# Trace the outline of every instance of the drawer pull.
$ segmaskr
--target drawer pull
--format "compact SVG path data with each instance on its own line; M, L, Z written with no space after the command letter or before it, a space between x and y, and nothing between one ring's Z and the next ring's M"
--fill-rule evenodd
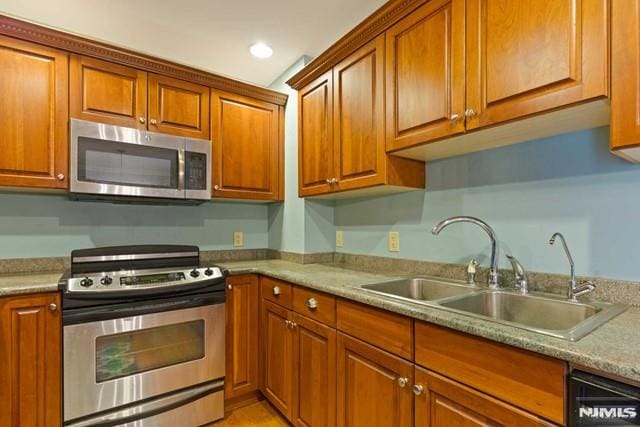
M52 303L48 305L48 309L53 312L57 310L57 304L53 303Z
M414 384L412 388L413 393L417 396L421 395L424 391L424 389L423 385L419 384Z
M308 298L305 303L306 306L309 310L313 311L317 309L318 305L318 303L316 299L314 298Z
M407 385L408 381L409 380L405 377L399 377L397 380L397 384L402 388L403 388Z
M273 286L272 291L273 295L278 296L281 294L281 288L278 286Z

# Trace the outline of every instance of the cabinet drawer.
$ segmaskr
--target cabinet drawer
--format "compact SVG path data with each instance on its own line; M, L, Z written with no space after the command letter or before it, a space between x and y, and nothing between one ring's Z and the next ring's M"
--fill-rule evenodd
M450 329L416 321L415 332L416 339L415 358L416 363L455 380L559 424L564 424L564 405L566 364L561 361L459 332Z
M300 287L293 287L293 309L300 314L330 326L335 326L336 318L335 297L316 291Z
M260 279L260 286L262 298L263 298L281 305L287 308L292 308L292 285L286 282L268 277L262 276Z
M413 361L413 320L405 316L346 300L337 300L337 329L404 358Z

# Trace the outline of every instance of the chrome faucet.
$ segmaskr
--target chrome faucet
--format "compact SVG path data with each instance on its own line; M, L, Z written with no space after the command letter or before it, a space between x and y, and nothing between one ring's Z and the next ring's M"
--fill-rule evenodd
M510 262L512 266L515 278L515 284L517 289L523 294L528 294L528 282L525 270L521 263L517 259L508 253L506 256Z
M565 239L561 233L557 232L552 235L548 243L552 246L555 242L556 238L560 238L561 242L570 265L570 276L569 287L567 295L568 299L573 302L577 302L577 297L595 291L595 284L587 281L582 282L578 285L575 278L575 265Z
M437 235L447 226L454 223L463 222L471 223L479 226L487 233L491 241L491 264L489 273L488 284L490 288L498 288L498 271L497 264L498 246L496 234L488 224L480 219L468 216L456 216L443 220L434 226L432 230L432 234Z

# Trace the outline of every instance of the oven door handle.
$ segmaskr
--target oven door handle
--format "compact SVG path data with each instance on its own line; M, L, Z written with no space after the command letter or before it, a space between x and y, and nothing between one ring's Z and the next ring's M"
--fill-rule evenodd
M176 393L172 393L151 399L136 405L86 418L73 420L65 423L65 427L110 427L124 424L151 417L158 414L172 410L190 403L216 392L222 392L224 388L224 380L219 380Z

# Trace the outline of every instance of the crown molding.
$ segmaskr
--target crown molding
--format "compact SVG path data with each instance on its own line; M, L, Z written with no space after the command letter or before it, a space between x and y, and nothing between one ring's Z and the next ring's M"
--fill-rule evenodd
M3 15L0 15L0 34L11 37L67 51L73 53L92 57L151 72L205 85L215 89L223 90L251 97L279 105L286 105L288 95L262 87L239 81L229 78L139 53L129 50L28 22Z
M305 86L327 71L354 51L380 34L428 0L392 0L386 3L312 61L301 70L290 78L286 83L291 87L297 90Z

